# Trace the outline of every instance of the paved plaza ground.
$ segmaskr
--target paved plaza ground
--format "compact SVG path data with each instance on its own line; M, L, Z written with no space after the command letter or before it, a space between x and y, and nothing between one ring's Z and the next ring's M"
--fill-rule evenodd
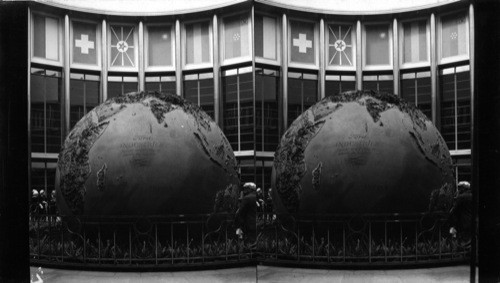
M43 272L41 276L44 283L74 283L78 282L93 283L130 282L130 283L163 282L279 282L285 283L294 282L340 282L344 283L357 282L413 282L417 283L438 282L469 282L470 270L469 266L462 266L416 269L392 270L334 270L293 268L260 266L254 267L247 267L200 271L164 272L109 272L87 271L42 268ZM39 270L35 267L31 267L32 276Z

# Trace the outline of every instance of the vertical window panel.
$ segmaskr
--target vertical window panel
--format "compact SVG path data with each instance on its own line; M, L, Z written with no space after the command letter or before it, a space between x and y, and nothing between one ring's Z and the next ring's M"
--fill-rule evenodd
M184 94L184 98L194 104L198 105L204 111L213 119L215 119L214 114L214 88L213 73L204 73L200 74L193 74L184 76L183 86Z
M278 145L280 137L279 126L279 85L280 80L278 71L263 69L256 69L256 89L255 93L256 99L255 103L256 121L256 149L259 151L275 151Z
M403 25L403 63L411 63L426 62L428 61L427 42L427 35L426 20L421 21L405 23Z
M98 65L97 49L99 48L97 45L97 25L95 24L79 22L72 22L73 31L72 50L73 59L73 63L85 64L92 65Z
M209 35L210 31L209 27L211 22L204 22L189 24L185 24L186 39L185 60L186 64L194 64L211 63L211 51Z
M54 61L60 61L59 54L59 18L50 17L34 14L33 19L33 56Z
M444 69L440 71L439 80L440 102L441 133L447 144L450 150L470 149L471 143L471 106L470 73L468 66Z
M386 24L380 24L376 25L369 25L365 26L366 34L365 53L366 61L366 65L390 65L391 52L390 29L390 25Z
M316 64L315 35L315 24L313 23L297 21L290 21L290 28L291 30L289 46L290 46L290 61L292 62L308 64Z
M62 125L61 107L62 85L61 72L48 70L32 69L31 82L31 140L32 152L36 152L59 153L62 139L61 129Z
M353 25L328 24L328 47L327 51L328 53L327 58L329 66L354 66L354 47L355 37Z
M135 33L136 31L134 26L126 25L110 25L110 40L109 44L110 48L110 66L115 67L136 67L136 53L135 49L137 48L136 43L135 37L136 37Z
M249 43L250 27L249 23L248 14L235 16L224 18L224 58L229 59L248 56L250 55Z
M277 38L278 34L277 23L277 19L273 17L264 16L260 15L255 15L255 56L260 57L271 60L277 60L277 49L278 43Z
M467 43L468 45L467 36L467 28L465 15L449 15L451 16L442 17L441 22L441 54L442 58L444 58L462 55L467 55Z
M72 73L70 83L70 126L71 128L86 114L99 104L99 88L100 83L93 78L97 76Z
M252 68L241 68L224 71L222 76L223 104L224 113L223 122L223 130L230 143L235 151L248 150L255 150L254 139L254 114L253 79Z
M430 72L425 71L423 72L417 72L405 73L401 75L401 96L404 100L420 109L431 121L432 119L432 102L431 85L431 81Z
M173 40L172 25L164 25L160 26L147 26L148 38L148 66L173 66L173 60L172 56L174 39Z
M312 74L294 73L290 72L288 79L288 126L299 116L306 110L311 106L317 102L318 96L318 84L317 75Z

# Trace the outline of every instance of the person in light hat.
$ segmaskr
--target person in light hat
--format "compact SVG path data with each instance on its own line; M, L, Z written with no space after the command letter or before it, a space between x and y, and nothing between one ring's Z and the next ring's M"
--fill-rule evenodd
M472 195L470 183L466 181L462 181L458 183L458 188L456 197L454 198L454 202L453 206L450 211L449 221L451 226L450 233L455 239L458 235L465 240L465 245L470 244L470 237L472 225L471 226L472 218Z

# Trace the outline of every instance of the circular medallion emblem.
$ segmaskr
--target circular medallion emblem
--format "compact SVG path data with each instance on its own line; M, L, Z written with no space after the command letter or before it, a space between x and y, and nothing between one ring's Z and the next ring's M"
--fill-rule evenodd
M128 44L124 41L119 41L116 47L119 52L123 52L122 53L127 51L129 47L128 48Z
M335 49L338 51L343 52L346 48L347 47L346 43L342 40L337 40L334 44Z

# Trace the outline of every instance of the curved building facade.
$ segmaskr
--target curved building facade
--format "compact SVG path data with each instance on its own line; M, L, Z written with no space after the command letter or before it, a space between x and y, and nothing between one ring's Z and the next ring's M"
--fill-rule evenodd
M174 93L197 104L210 115L223 130L237 156L242 182L251 181L264 188L269 188L274 152L281 136L294 119L321 98L348 90L370 89L395 93L421 109L435 124L446 141L454 161L457 180L471 180L471 121L473 105L474 6L471 1L440 0L402 1L335 1L234 0L200 1L74 1L49 0L29 3L29 127L31 150L31 189L53 191L57 156L64 138L78 120L95 106L109 98L132 91L154 91Z

